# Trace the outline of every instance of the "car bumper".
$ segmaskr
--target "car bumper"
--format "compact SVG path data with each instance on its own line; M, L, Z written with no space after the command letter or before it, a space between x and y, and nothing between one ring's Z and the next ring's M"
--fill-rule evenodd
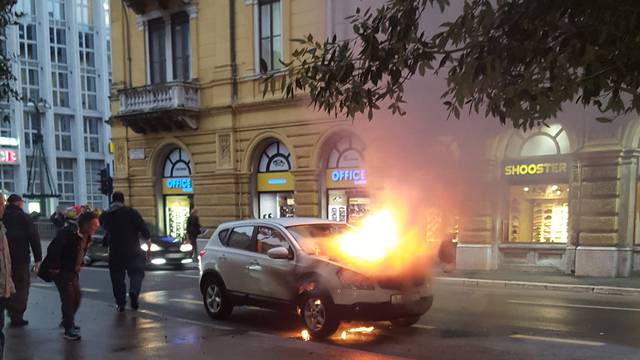
M340 319L348 321L381 321L421 316L429 310L433 302L433 296L427 296L414 301L398 304L392 304L391 302L373 303L358 303L347 305L334 305Z

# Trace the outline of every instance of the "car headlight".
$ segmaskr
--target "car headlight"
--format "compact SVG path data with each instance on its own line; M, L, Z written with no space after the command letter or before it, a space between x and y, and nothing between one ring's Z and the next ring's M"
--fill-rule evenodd
M150 251L153 252L161 251L162 249L161 247L157 245L152 243L151 246ZM149 248L146 242L139 247L144 251L149 251Z
M371 280L365 276L356 272L344 269L339 269L336 274L344 286L351 289L362 290L375 290L375 285Z
M183 252L189 252L193 250L193 246L192 245L188 243L185 243L180 246L180 251Z

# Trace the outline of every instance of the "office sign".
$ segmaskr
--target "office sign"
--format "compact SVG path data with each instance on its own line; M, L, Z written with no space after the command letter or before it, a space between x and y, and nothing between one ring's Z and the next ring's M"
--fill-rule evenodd
M366 170L359 168L341 168L339 169L328 169L326 173L326 183L328 189L338 189L362 187L367 185L366 174Z
M192 182L191 178L186 177L184 178L166 178L162 179L162 193L166 195L193 194Z

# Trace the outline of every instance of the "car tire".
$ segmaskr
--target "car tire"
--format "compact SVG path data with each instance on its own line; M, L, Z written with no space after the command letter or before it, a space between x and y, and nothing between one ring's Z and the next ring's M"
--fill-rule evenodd
M392 326L397 327L410 327L415 324L419 321L421 317L419 316L414 316L416 317L412 317L397 319L391 320L391 322Z
M320 291L316 290L304 293L300 297L299 306L300 312L299 316L303 324L313 338L318 339L324 339L334 334L340 325L340 319L337 317L335 307L331 297Z
M205 282L203 289L203 304L208 315L215 320L225 320L230 316L233 310L233 304L223 284L219 279L210 277Z

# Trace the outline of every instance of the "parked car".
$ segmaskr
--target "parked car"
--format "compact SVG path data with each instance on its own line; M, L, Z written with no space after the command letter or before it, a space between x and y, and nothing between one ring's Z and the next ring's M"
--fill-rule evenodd
M283 218L273 219L248 220L225 223L219 226L206 246L200 253L200 287L206 312L212 319L227 319L235 306L248 305L287 311L296 311L304 325L313 337L320 338L331 336L338 328L341 321L390 321L397 326L411 326L431 307L433 299L430 279L427 274L400 277L370 278L323 255L323 244L327 245L327 238L348 230L349 225L308 218Z
M149 266L159 266L166 265L179 267L193 262L193 248L191 244L187 243L182 243L180 240L165 234L154 224L147 223L151 236L151 258L147 264ZM93 237L91 244L84 259L84 265L89 266L96 262L108 262L109 253L108 248L108 240L104 241L105 232L101 227ZM141 249L146 252L147 250L147 244L141 241Z

